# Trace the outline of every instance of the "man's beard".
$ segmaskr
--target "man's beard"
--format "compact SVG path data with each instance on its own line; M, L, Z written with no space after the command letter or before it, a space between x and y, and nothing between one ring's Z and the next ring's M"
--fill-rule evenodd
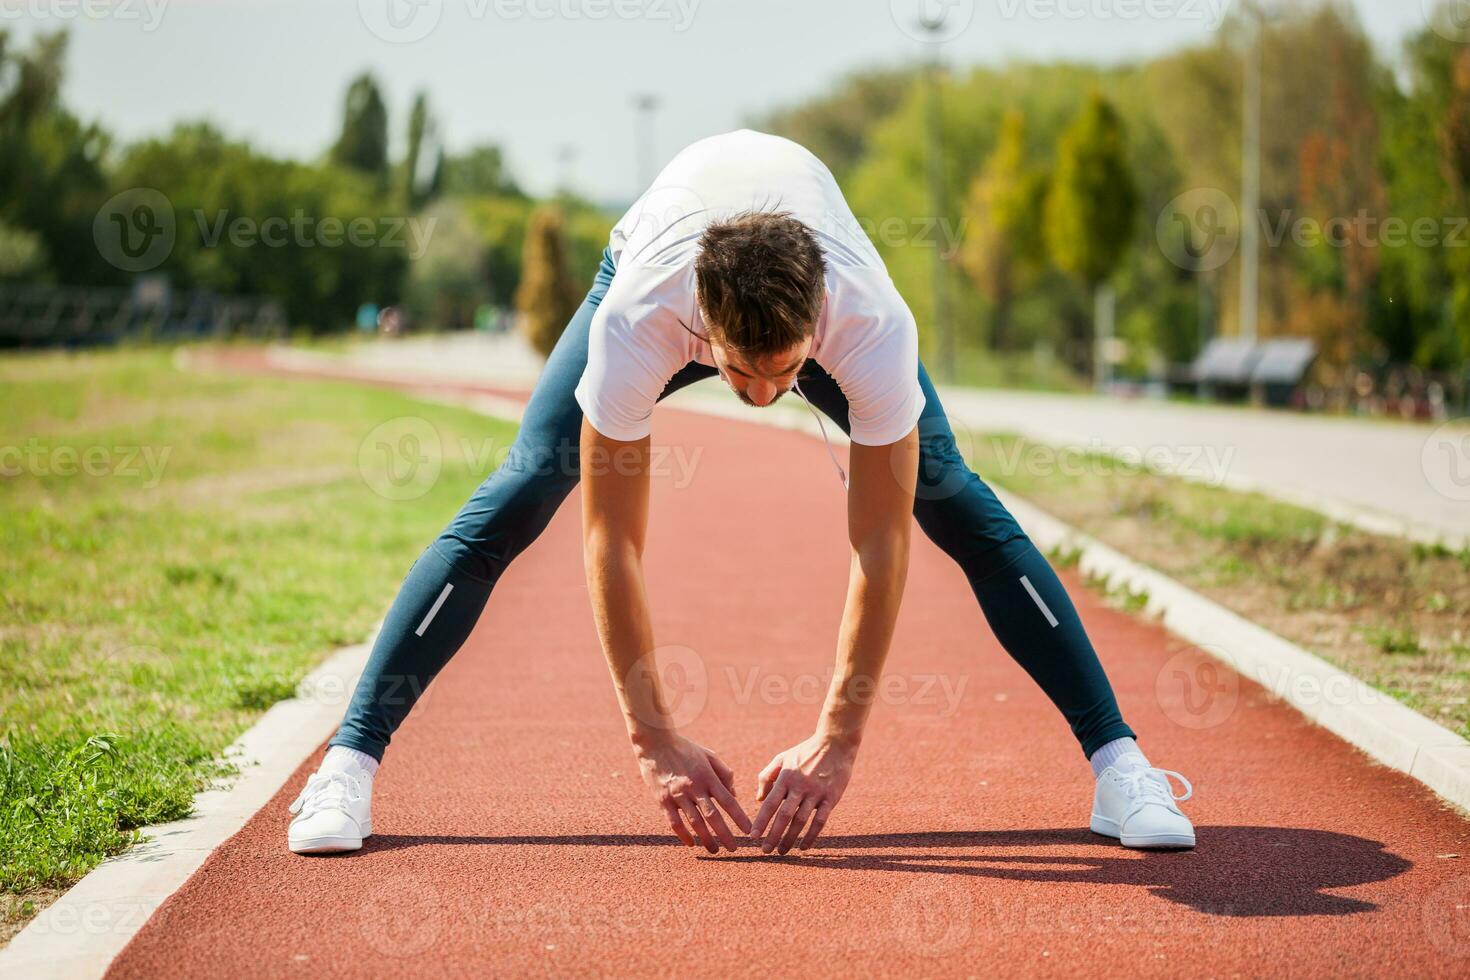
M733 388L733 385L731 389L744 404L750 407L759 408L769 407L779 401L790 389L780 390L771 401L763 405L754 402L743 392Z

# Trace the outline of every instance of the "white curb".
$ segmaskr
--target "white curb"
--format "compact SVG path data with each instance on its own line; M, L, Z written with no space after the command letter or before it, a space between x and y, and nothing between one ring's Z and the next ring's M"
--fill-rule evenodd
M997 489L996 493L1041 549L1078 550L1082 572L1102 578L1108 585L1148 593L1146 609L1175 634L1198 646L1309 718L1386 765L1410 774L1448 801L1470 809L1470 742L1286 639L1246 619L1159 572L1130 559L1021 499Z
M163 902L179 888L218 846L234 834L269 801L290 775L335 729L371 649L371 642L339 650L302 680L297 697L274 705L226 751L225 757L241 766L241 775L227 788L205 791L194 798L195 813L182 820L145 829L146 842L102 863L38 915L0 951L0 977L91 980L102 975L117 954Z

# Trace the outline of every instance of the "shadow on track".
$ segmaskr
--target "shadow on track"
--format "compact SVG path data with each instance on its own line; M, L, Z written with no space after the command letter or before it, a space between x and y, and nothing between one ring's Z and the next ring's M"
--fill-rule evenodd
M1324 830L1249 826L1197 827L1198 846L1194 851L1144 854L1123 851L1120 846L1083 829L926 832L827 836L814 851L786 856L739 854L700 859L738 865L750 862L775 862L803 868L972 876L1023 881L1132 886L1206 914L1239 917L1270 916L1345 915L1377 909L1372 903L1324 892L1385 880L1407 871L1413 863L1384 849L1382 842ZM366 841L360 855L419 846L515 846L668 847L677 843L671 835L611 835L441 836L375 835ZM1039 855L972 853L975 848L1067 848L1065 852Z

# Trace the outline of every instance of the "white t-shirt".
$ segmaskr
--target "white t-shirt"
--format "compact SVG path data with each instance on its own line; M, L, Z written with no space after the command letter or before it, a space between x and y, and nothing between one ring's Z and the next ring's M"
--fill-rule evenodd
M650 434L652 409L673 374L693 361L711 365L705 325L696 302L694 263L702 230L709 224L748 210L784 210L813 230L827 263L825 302L809 355L832 376L848 399L852 441L866 445L886 445L901 439L916 425L925 403L918 381L918 341L915 321L825 165L805 148L784 138L742 130L697 141L678 154L613 229L609 240L617 272L591 323L587 364L575 395L591 426L610 439L633 442Z

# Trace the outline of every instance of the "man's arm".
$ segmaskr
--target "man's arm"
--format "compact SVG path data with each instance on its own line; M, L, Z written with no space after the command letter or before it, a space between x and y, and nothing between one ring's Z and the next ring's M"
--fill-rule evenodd
M898 442L884 446L851 445L848 530L852 553L848 593L838 639L836 669L814 734L802 743L777 755L759 776L757 798L764 801L754 823L754 835L762 840L762 850L788 852L806 826L800 845L805 850L815 840L846 787L891 641L907 575L915 482L919 452L916 428Z
M743 832L749 832L751 823L734 797L733 774L712 752L677 734L661 692L642 566L649 507L649 438L629 443L608 439L584 420L581 435L584 561L593 614L640 771L669 820L676 836L687 845L694 844L690 829L711 854L722 844L735 851L736 841L720 812L722 807Z

